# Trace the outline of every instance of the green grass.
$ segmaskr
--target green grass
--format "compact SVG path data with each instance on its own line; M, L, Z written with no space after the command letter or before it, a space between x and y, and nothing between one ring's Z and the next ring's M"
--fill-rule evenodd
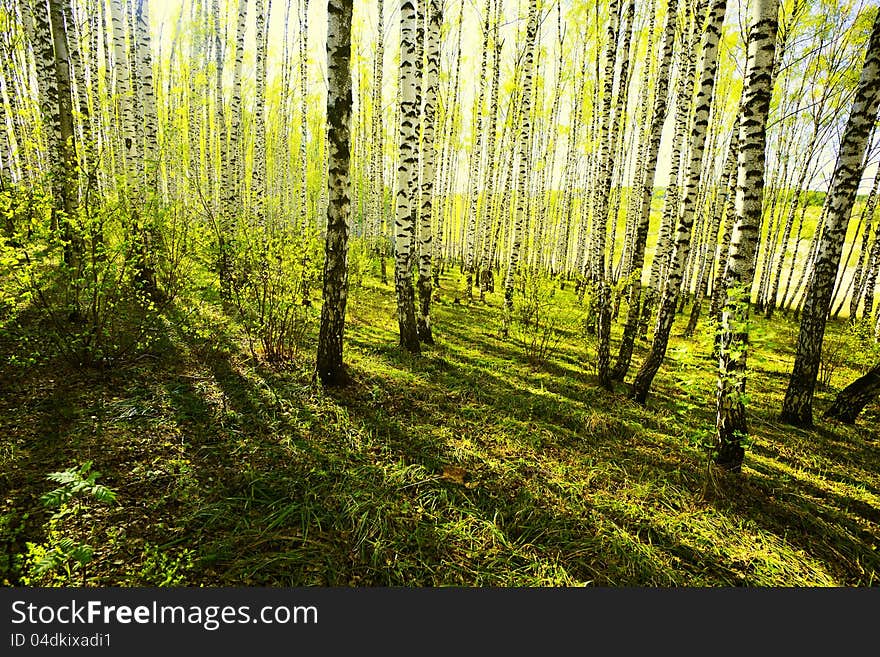
M46 516L38 497L52 487L45 474L91 460L118 497L115 505L90 507L65 519L63 530L96 548L85 575L87 585L427 585L780 586L877 585L880 566L880 476L876 403L853 428L819 421L815 431L795 430L776 421L791 362L796 325L781 317L755 324L749 415L752 441L741 477L726 475L710 467L700 444L714 429L714 364L708 357L712 331L702 330L691 340L675 336L646 408L627 401L625 385L612 394L595 385L595 345L577 321L580 310L569 286L554 296L566 331L555 352L543 362L530 357L519 330L508 340L499 339L500 295L490 294L485 305L454 305L458 275L444 275L434 319L437 344L415 359L398 350L393 290L371 277L351 295L344 347L353 385L326 392L312 378L316 320L296 359L277 367L251 361L238 328L213 303L197 298L187 301L188 315L173 315L148 354L110 371L75 371L36 349L33 363L12 362L28 331L2 333L0 416L0 537L8 558L2 575L8 584L22 583L13 556L46 539ZM816 399L817 418L839 388L856 375L855 363L844 360ZM635 367L647 347L637 344ZM67 584L57 576L38 583ZM833 323L831 339L844 329Z

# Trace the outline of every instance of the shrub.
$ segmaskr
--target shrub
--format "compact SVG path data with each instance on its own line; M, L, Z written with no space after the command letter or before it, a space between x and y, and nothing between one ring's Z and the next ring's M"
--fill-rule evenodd
M866 373L880 361L880 345L874 339L874 331L870 319L860 319L849 323L839 331L830 325L823 343L818 380L820 385L827 389L832 386L834 376L843 367L851 368L861 375Z
M314 270L316 260L310 252L315 245L288 231L278 230L261 234L265 239L259 240L241 241L234 267L232 292L234 303L246 334L252 355L257 358L257 346L263 357L270 362L278 362L291 358L304 343L307 335L315 323L317 312L308 296L309 280L318 280Z
M566 329L570 328L566 319L560 316L555 298L556 289L554 282L546 275L525 273L520 275L516 286L523 293L515 306L512 325L514 337L521 341L525 356L532 364L544 363L556 353Z
M62 230L52 226L49 202L36 200L29 223L18 222L12 235L0 235L0 264L10 283L4 303L37 309L45 327L45 332L59 354L76 367L105 367L147 348L164 327L161 314L181 289L185 276L181 275L185 251L185 234L176 223L170 235L162 230L164 215L155 217L148 228L134 226L126 210L117 204L95 207L84 205ZM150 258L144 257L145 243L149 248Z

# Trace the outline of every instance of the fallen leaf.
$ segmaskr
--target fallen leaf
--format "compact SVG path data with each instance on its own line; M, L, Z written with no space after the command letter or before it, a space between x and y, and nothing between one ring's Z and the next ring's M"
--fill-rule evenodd
M443 470L442 479L448 480L458 484L465 484L465 479L468 473L465 469L457 466L444 465Z

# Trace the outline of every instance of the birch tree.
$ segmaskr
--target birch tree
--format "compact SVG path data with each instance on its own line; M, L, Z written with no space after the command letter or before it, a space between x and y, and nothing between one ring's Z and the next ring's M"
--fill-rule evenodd
M526 216L526 195L528 176L529 159L528 155L531 136L531 106L534 82L534 51L538 29L538 13L537 0L530 0L529 3L523 71L522 91L519 112L520 127L517 143L518 159L518 183L513 234L504 283L504 302L502 334L507 336L513 311L514 279L519 262L524 220Z
M630 282L627 318L619 347L618 358L611 377L617 380L623 380L629 368L639 320L642 285L642 271L650 219L650 208L653 192L663 128L667 118L667 108L669 92L669 76L672 60L678 16L678 0L669 0L664 28L663 48L657 74L657 84L650 126L649 138L645 160L645 168L637 199L635 241L631 248L631 270L639 273ZM636 175L643 175L638 170Z
M55 175L60 178L56 183L56 189L60 193L58 209L62 212L58 221L64 246L64 258L67 265L73 268L77 267L82 245L74 227L79 206L76 175L77 167L76 140L73 111L73 101L71 83L71 72L65 16L70 16L70 0L50 0L48 4L54 54L54 75L57 93L57 123L53 126L55 133L55 140L58 150L55 156L59 162L56 166ZM74 270L74 276L78 275Z
M836 276L854 200L861 177L864 156L870 130L876 120L880 98L880 12L875 19L855 97L841 142L830 189L825 201L824 216L813 272L813 277L805 298L798 337L796 355L779 419L792 425L809 427L813 424L812 403L821 358L822 344Z
M701 79L695 102L689 163L683 199L675 236L675 245L659 310L651 349L633 382L631 397L640 403L644 403L653 380L664 359L681 289L681 284L690 247L696 202L696 196L702 170L702 162L717 66L718 46L726 9L726 0L713 0L703 38Z
M433 199L436 173L435 134L437 91L439 83L440 45L442 16L442 9L440 0L428 0L427 28L425 34L425 70L423 78L425 89L424 107L422 127L422 140L421 202L419 224L419 269L418 282L419 304L418 333L422 342L433 344L430 312L432 291Z
M266 26L267 12L264 0L255 0L256 25L255 74L254 135L254 151L252 183L253 210L255 221L258 227L264 227L266 222L265 209L266 187L266 135L265 106L267 62L267 33Z
M752 284L755 274L756 252L760 231L765 171L767 117L772 93L773 65L777 31L778 0L758 0L752 3L745 88L739 121L739 143L737 185L735 204L736 216L731 235L725 282L726 298L721 317L720 356L717 389L717 407L715 463L730 471L739 472L744 458L743 440L747 433L745 406L746 372L749 335L749 314Z
M328 20L327 45L328 79L327 113L329 156L327 227L325 243L325 257L323 271L323 297L316 370L321 382L326 386L338 386L349 381L343 362L343 341L348 285L348 244L350 213L350 172L351 146L350 142L352 101L351 63L351 26L353 11L353 0L328 0Z
M420 64L418 60L416 39L418 13L415 0L404 0L401 6L399 88L401 117L398 135L399 158L395 194L395 283L400 346L414 354L420 353L414 303L414 292L412 280L414 238L416 231L415 221L418 198L418 151L420 102L417 77Z

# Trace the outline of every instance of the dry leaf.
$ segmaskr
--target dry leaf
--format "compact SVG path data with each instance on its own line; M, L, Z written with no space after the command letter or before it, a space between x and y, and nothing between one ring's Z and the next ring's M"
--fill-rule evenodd
M463 468L456 466L443 465L443 470L442 479L448 480L458 484L465 484L465 479L467 475L467 471Z

